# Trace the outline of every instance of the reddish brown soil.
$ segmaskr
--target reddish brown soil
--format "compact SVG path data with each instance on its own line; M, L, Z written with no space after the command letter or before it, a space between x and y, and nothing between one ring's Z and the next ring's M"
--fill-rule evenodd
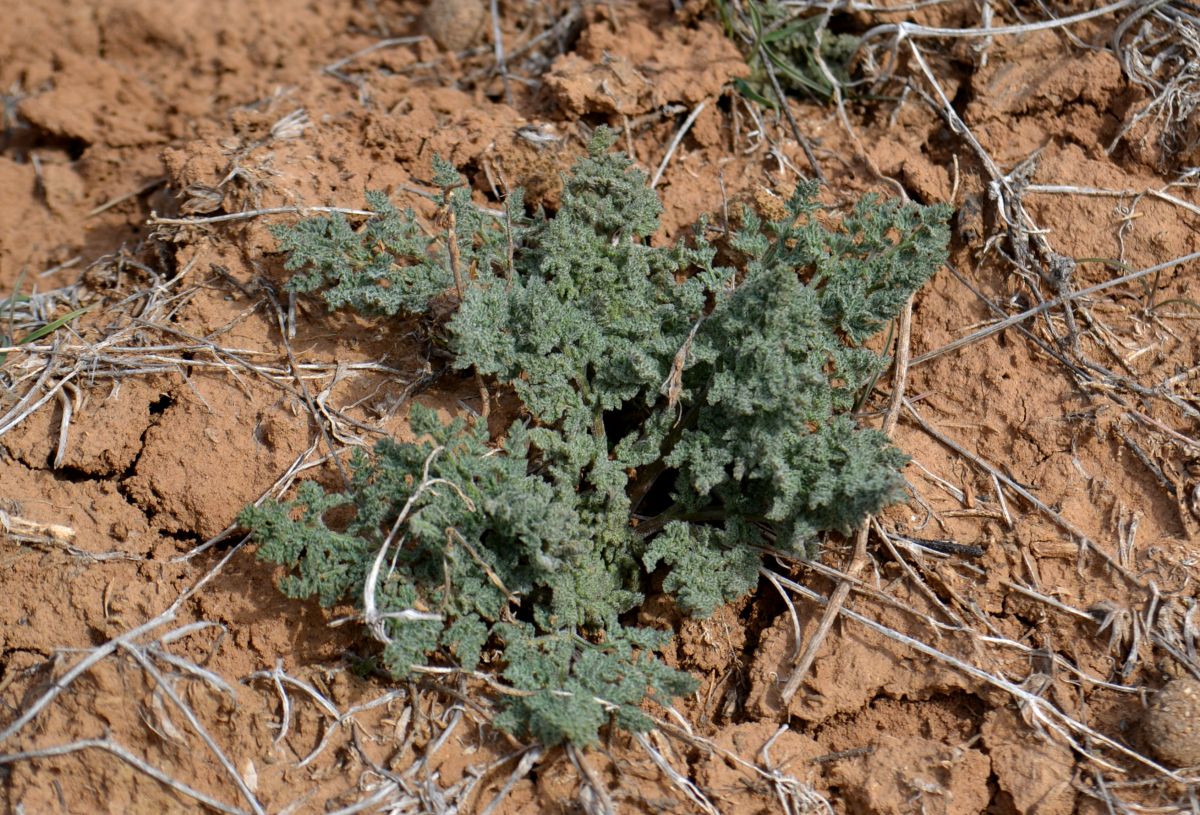
M786 126L770 122L778 156L756 141L727 83L746 72L741 56L700 3L620 2L590 7L534 85L481 74L489 64L490 24L463 59L427 40L383 49L322 69L382 39L419 33L422 3L328 0L30 0L7 10L0 26L0 294L84 283L82 302L100 304L72 329L93 343L130 319L124 298L172 280L159 328L137 329L142 346L194 343L196 337L277 372L266 377L195 348L169 370L117 380L78 378L63 461L53 467L64 409L55 399L0 438L0 511L41 524L72 528L74 549L0 537L0 728L19 717L90 650L158 616L230 552L231 559L159 628L86 670L0 748L6 754L107 737L167 776L228 806L247 808L247 799L145 665L166 675L267 812L321 812L363 799L428 754L416 785L449 790L475 770L487 774L462 804L470 812L489 803L512 773L514 745L478 725L474 707L445 712L452 698L431 686L404 685L391 703L362 712L305 766L296 765L322 741L331 716L294 686L288 733L280 735L281 696L271 680L251 676L280 667L345 710L395 689L354 670L368 651L355 627L328 624L347 612L286 600L250 547L230 549L235 539L192 555L305 454L325 455L328 442L312 423L266 289L283 281L267 217L196 226L146 225L153 210L163 217L309 204L359 207L368 188L386 190L431 218L434 206L411 192L426 187L437 152L466 170L483 201L493 187L525 186L534 202L554 206L559 174L586 144L586 128L609 122L622 132L622 145L653 173L683 117L657 115L662 106L707 104L658 185L666 208L662 236L677 235L704 213L721 222L725 201L768 208L797 181L795 168L808 169ZM716 747L655 732L648 741L723 812L777 810L782 786L771 771L809 785L839 812L1098 813L1103 776L1121 796L1148 806L1172 806L1183 790L1097 737L1146 752L1138 724L1148 691L1185 672L1200 545L1196 421L1161 397L1107 381L1081 388L1064 365L1014 329L912 367L906 393L928 424L1038 497L1056 516L1036 508L902 415L895 442L915 459L908 471L914 499L879 519L889 531L983 548L982 557L888 551L874 535L860 593L846 607L1038 696L1093 730L1071 744L1008 691L842 618L833 627L797 696L784 705L778 691L790 674L798 624L805 644L821 618L821 607L797 598L795 619L769 582L754 597L702 620L677 621L668 603L651 597L642 616L679 629L669 660L698 674L700 692L681 701L695 736ZM1082 49L1057 32L995 39L985 64L971 71L968 49L950 50L933 67L966 123L1003 172L1036 155L1033 183L1142 191L1161 188L1175 177L1162 170L1151 127L1110 154L1104 149L1141 101L1110 51ZM952 202L956 215L953 270L1011 315L1030 303L1030 285L999 257L1004 232L978 156L917 96L849 107L858 142L848 136L831 107L799 102L793 108L829 180L829 202L845 202L866 191ZM381 335L378 325L300 299L291 343L296 364L311 364L302 389L345 416L404 434L404 400L417 398L453 413L474 394L470 384L443 380L422 391L427 362L407 330ZM1088 329L1078 352L1148 389L1175 377L1168 390L1195 411L1200 296L1196 264L1099 294L1073 317ZM1023 200L1053 249L1069 258L1117 258L1129 269L1200 250L1200 221L1194 210L1152 197L1027 192ZM9 812L192 812L201 805L101 748L3 763L3 799ZM692 811L695 807L638 743L622 736L582 759L620 810ZM989 323L995 316L950 270L942 270L915 299L912 350L916 357ZM596 797L561 750L517 781L501 811L570 812ZM510 51L551 24L568 4L499 3ZM949 2L912 18L931 25L976 25L974 4ZM1111 264L1081 263L1067 284L1080 289L1118 275ZM827 596L836 583L798 564L770 565ZM1025 323L1040 338L1067 331L1062 314ZM184 657L227 685L183 673L162 654ZM1075 30L1086 41L1106 44L1111 18ZM849 545L830 539L823 562L841 568ZM14 353L6 366L19 373L38 365L39 356ZM468 711L445 746L429 742L456 715ZM309 124L290 133L272 129L296 110ZM1195 208L1200 197L1187 185L1169 192ZM558 138L538 144L520 135L527 126Z

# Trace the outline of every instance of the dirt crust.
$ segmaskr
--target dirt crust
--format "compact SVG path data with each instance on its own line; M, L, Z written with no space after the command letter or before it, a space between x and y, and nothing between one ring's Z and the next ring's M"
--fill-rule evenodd
M914 299L906 407L892 436L908 455L909 500L883 513L845 604L794 696L782 694L798 656L819 631L824 605L766 576L755 595L701 620L681 619L668 597L650 596L640 619L678 632L665 658L702 682L643 739L620 734L584 754L531 750L487 727L486 688L456 678L397 686L373 669L373 652L346 608L326 610L277 592L277 574L234 534L211 546L247 504L295 476L339 483L329 455L392 433L404 437L411 399L455 415L477 394L471 381L441 375L417 324L380 325L282 292L286 274L269 228L307 206L362 207L366 190L382 190L432 223L431 162L439 154L464 170L481 205L523 185L531 206L556 207L563 173L602 123L650 175L662 164L663 239L677 237L704 215L716 233L735 223L742 204L768 212L812 169L788 122L735 90L752 69L707 2L498 3L509 74L497 70L490 9L472 5L451 37L419 1L273 0L29 0L9 8L0 31L0 294L69 290L48 319L91 304L59 339L88 359L60 392L0 435L0 776L6 812L325 812L402 789L423 806L499 812L636 811L801 811L1055 814L1101 811L1107 796L1165 812L1195 794L1196 777L1174 772L1196 753L1165 752L1151 732L1166 706L1161 697L1143 728L1148 691L1194 671L1200 530L1199 267L1176 264L943 353L945 345L1036 304L1200 250L1200 196L1189 177L1167 169L1151 121L1113 142L1147 97L1106 44L1118 18L966 44L919 42L958 120L949 124L909 54L896 69L916 78L836 106L797 99L791 109L828 181L822 200L839 207L868 192L955 205L951 262ZM828 597L843 580L854 542L831 535L814 565L766 558L771 573ZM945 28L978 25L977 4L950 2L907 12L855 12L835 21L857 32L897 18ZM4 388L36 380L50 352L20 349L3 364ZM864 421L879 423L892 389L886 375L864 409ZM1037 235L1063 260L1054 278L1038 274ZM1028 223L1002 207L1017 189ZM972 546L945 556L929 540ZM692 125L665 162L673 139L693 111ZM249 210L292 211L214 221Z

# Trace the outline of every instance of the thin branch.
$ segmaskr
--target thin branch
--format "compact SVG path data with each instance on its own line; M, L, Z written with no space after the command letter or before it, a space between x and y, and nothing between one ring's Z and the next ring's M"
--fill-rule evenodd
M872 39L887 34L895 34L898 40L921 38L990 38L1007 35L1020 35L1045 30L1061 28L1100 17L1134 5L1144 0L1120 0L1100 8L1065 17L1017 25L954 29L924 26L906 21L883 24L870 29L862 36L858 46L859 50Z
M917 366L944 354L964 347L1003 331L1030 318L1046 312L1065 303L1081 299L1111 288L1135 281L1185 263L1200 259L1200 252L1194 252L1150 267L1144 268L1084 289L1076 290L1044 302L1013 316L912 359L911 366Z
M510 86L510 80L506 63L500 15L498 5L498 0L490 0L490 11L492 26L494 53L496 65L495 69L501 78L506 104L513 105L513 99Z
M222 558L200 579L177 597L164 612L93 649L62 676L54 681L47 690L30 705L0 733L0 743L8 740L20 731L80 676L127 643L132 643L142 636L174 620L182 606L222 571L227 563L237 554L250 538L246 537L229 549Z
M995 675L954 657L927 644L849 609L842 608L841 615L975 679L1004 691L1018 701L1024 711L1028 712L1036 722L1047 726L1093 760L1100 760L1070 738L1070 733L1075 733L1123 755L1177 783L1196 783L1199 779L1186 777L1159 764L1146 756L1071 718L1042 697L1000 676ZM821 605L828 605L828 599L819 593L800 584L791 583L792 590Z
M761 41L758 45L759 57L766 71L777 99L779 106L788 122L794 138L801 147L816 178L823 183L827 183L827 179L820 166L809 142L800 129L789 106L788 98L782 89L764 44Z
M146 655L141 648L128 641L121 642L121 647L132 655L185 716L194 730L206 744L256 815L266 815L265 811L245 780L221 748L200 722L195 713L181 698L171 683L167 681Z
M707 104L707 99L697 104L675 134L650 183L650 188L654 189L661 179L670 161L681 142Z
M919 414L909 400L905 399L904 406L913 420L928 434L997 479L1038 509L1057 525L1070 534L1078 545L1097 554L1104 562L1117 571L1134 586L1144 589L1143 583L1133 574L1102 549L1085 533L1057 512L1052 509L1026 488L977 455L969 451L959 443L941 433Z
M378 216L377 211L321 206L284 206L286 207L263 208L219 215L190 218L174 218L160 217L153 210L146 224L150 226L168 225L191 226L226 222L250 219L269 215L290 214L307 215L311 213L341 214L368 217Z
M332 75L337 76L341 68L362 57L383 49L400 46L416 44L429 38L424 35L384 39L351 54L330 64L323 66L322 71Z
M247 811L224 803L171 777L161 770L151 765L111 739L86 739L46 748L5 754L0 753L0 765L21 761L55 757L91 749L103 750L117 757L168 787L213 809L231 815L250 815Z
M817 628L780 693L783 707L786 711L812 665L839 612L849 595L852 581L843 579L836 588ZM899 417L908 374L911 337L912 313L912 297L905 304L899 318L891 400L884 422L883 432L891 434ZM862 523L856 536L853 553L845 574L855 579L867 562L867 542L872 520L869 516Z

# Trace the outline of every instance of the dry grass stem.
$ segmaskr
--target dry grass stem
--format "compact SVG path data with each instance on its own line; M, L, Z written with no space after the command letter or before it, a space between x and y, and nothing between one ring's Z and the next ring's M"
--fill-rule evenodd
M707 99L697 104L676 132L656 170L650 183L650 189L656 188L674 154L686 134L691 128L700 114L707 105Z
M224 803L173 778L167 773L143 760L118 743L108 738L79 740L70 743L37 750L0 754L0 765L24 761L57 757L91 749L98 749L112 754L141 772L186 797L197 801L214 810L232 815L249 815L248 811Z
M1072 718L1042 697L1003 677L986 671L923 642L875 621L864 615L843 607L841 615L915 651L933 659L963 674L1007 693L1018 703L1024 713L1036 726L1056 735L1074 749L1090 760L1110 770L1120 770L1079 741L1084 738L1090 743L1107 749L1151 770L1163 778L1179 783L1200 783L1200 776L1190 777L1169 769L1127 746ZM793 583L791 587L800 595L823 606L828 605L830 599L800 584Z
M489 0L489 8L492 26L493 46L493 51L495 62L495 71L501 79L505 100L509 105L513 105L513 99L507 65L505 59L505 49L498 0Z
M943 38L950 39L975 38L992 39L998 36L1023 35L1038 31L1062 28L1110 14L1137 4L1140 0L1118 0L1099 8L1064 17L1022 24L1003 26L985 26L974 28L944 28L924 26L906 21L878 25L868 30L862 37L860 50L873 39L892 34L897 41L926 38Z
M532 748L525 751L521 756L518 763L495 796L484 809L480 811L479 815L492 815L503 802L516 784L527 776L534 766L541 759L543 752L541 748Z
M321 206L287 206L281 207L255 209L234 213L186 218L159 217L154 211L146 222L148 226L193 226L244 220L273 215L294 214L305 216L315 213L338 214L366 217L372 217L378 214L370 210Z
M37 522L0 510L0 529L13 540L36 543L70 544L75 538L75 530L69 525Z
M1145 589L1144 584L1133 574L1102 549L1085 533L1034 495L1029 490L1001 472L995 467L936 429L919 414L906 398L905 404L908 414L926 433L968 460L987 473L993 475L1013 491L1039 510L1058 526L1071 535L1073 540L1084 551L1089 551L1097 555L1109 566L1119 573L1133 586L1140 589Z
M780 693L783 709L786 711L817 655L851 589L851 582L843 580L835 590L816 630L810 639ZM890 434L894 428L899 416L909 368L912 320L912 301L910 297L899 317L893 373L892 392L889 407L884 419L883 432ZM855 538L854 550L845 574L856 579L867 562L867 541L872 520L868 517L862 524Z
M583 786L579 795L579 800L588 815L616 815L617 810L602 779L598 777L578 748L570 744L566 744L565 751L571 763L575 767L583 781Z
M917 356L911 362L912 366L920 365L948 352L957 350L1017 325L1035 316L1043 314L1064 303L1079 300L1115 287L1136 281L1171 268L1200 259L1200 252L1195 252L1168 261L1138 270L1087 288L1073 291L1042 303L987 327L933 350Z
M142 648L127 640L120 643L120 647L133 656L147 674L153 678L158 688L162 689L176 706L184 715L193 729L213 754L256 815L265 815L265 810L236 767L201 722L193 710L179 695L171 683L158 670Z
M124 202L148 193L167 182L166 176L159 176L148 181L139 187L131 191L113 198L89 211L84 217L90 219Z
M428 38L424 35L383 39L369 46L354 52L347 56L322 67L322 71L343 79L340 69L360 58L384 49L400 46L411 45L421 42Z
M635 739L651 760L675 787L681 791L690 802L701 812L711 815L720 815L720 811L694 782L674 768L662 752L655 748L645 734L637 733Z

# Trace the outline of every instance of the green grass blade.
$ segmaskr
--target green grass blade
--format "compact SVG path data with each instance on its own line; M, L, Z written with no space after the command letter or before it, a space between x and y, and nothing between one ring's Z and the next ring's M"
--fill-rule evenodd
M34 342L48 335L95 308L95 304L74 310L31 332L21 339L16 341L15 345L22 345Z

